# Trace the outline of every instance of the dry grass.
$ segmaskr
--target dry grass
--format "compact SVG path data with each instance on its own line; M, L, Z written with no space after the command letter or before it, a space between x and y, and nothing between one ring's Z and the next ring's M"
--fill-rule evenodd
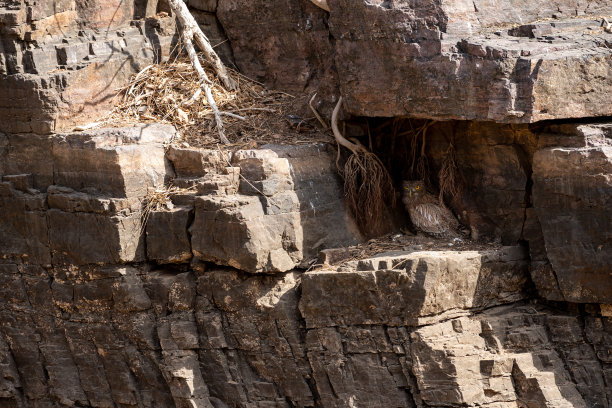
M172 195L193 191L190 189L181 189L171 185L169 186L161 186L150 190L144 198L142 202L141 227L141 234L145 231L147 222L152 211L169 210L174 209L174 205L171 200Z
M175 142L196 147L216 147L219 141L215 126L213 112L200 89L197 73L188 61L183 59L176 59L166 63L149 65L132 78L129 84L119 91L115 108L105 120L105 124L124 124L159 122L173 124L179 131L181 139ZM217 79L212 69L204 67L212 82L213 96L222 114L226 135L230 141L230 148L253 148L260 144L289 142L293 144L320 141L330 142L330 136L316 127L316 117L297 118L291 115L301 103L305 107L309 101L305 98L297 98L283 92L268 90L262 85L234 71L230 71L230 76L240 85L237 91L226 91Z

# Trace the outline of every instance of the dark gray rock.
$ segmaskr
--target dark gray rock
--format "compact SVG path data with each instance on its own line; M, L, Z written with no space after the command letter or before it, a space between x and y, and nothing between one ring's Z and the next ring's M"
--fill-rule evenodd
M612 238L608 233L612 228L612 217L609 210L612 205L612 185L610 181L612 170L612 159L611 126L580 126L576 128L576 138L588 139L588 147L548 147L537 151L534 156L534 203L542 228L547 255L553 269L564 300L574 302L612 303L612 290L609 273L612 262ZM596 134L596 138L592 139L586 135L589 131Z
M176 207L171 210L159 211L152 211L148 216L146 222L146 244L147 258L162 263L183 263L189 261L192 256L190 238L188 234L188 230L193 214L192 207Z

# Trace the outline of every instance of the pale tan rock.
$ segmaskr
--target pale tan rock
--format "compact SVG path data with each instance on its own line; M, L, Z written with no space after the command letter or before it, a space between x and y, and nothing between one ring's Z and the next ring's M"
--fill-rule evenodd
M115 197L145 197L149 188L163 186L165 181L174 174L166 161L164 143L170 141L175 132L174 127L166 125L144 125L139 127L95 130L79 133L63 134L53 138L52 158L54 165L54 180L56 184L80 190L94 191Z
M195 218L191 230L193 253L200 259L230 266L250 272L282 272L287 271L314 259L322 248L353 244L361 237L341 201L342 193L340 184L332 164L331 155L322 144L297 146L282 146L270 145L258 150L239 150L232 156L232 165L236 172L225 170L229 174L221 176L237 182L239 168L240 183L237 194L220 195L220 183L217 188L205 189L203 183L213 181L204 177L198 186L198 193L208 193L195 199ZM224 188L225 193L233 192L231 188Z
M339 271L334 270L307 272L302 279L303 291L300 308L308 327L322 327L340 325L363 324L418 325L432 322L429 318L446 314L450 316L464 313L466 309L484 307L488 305L509 303L524 298L523 288L527 277L528 265L524 251L517 247L506 247L500 250L477 251L438 251L394 253L361 261L357 266L357 270Z

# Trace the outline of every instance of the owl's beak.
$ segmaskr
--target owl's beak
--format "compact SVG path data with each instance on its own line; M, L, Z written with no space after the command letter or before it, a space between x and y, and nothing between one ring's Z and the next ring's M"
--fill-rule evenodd
M412 194L412 190L409 190L409 195L411 198Z

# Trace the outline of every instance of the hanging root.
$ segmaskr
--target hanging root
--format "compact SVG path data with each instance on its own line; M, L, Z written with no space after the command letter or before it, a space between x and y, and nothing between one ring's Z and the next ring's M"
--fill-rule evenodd
M458 167L456 161L456 153L452 141L447 150L438 175L439 184L440 186L439 201L442 205L445 197L450 201L454 199L460 194L462 187L461 179Z
M393 206L395 198L391 177L381 161L374 153L365 151L351 154L344 166L344 191L347 202L362 232L368 235L375 235L383 232L385 227L384 213L387 205Z
M387 206L392 206L396 203L392 180L387 170L378 157L363 146L352 142L343 137L340 133L337 126L337 117L342 101L341 96L332 115L332 129L338 144L348 148L352 153L345 163L342 175L344 179L344 190L348 206L353 214L358 225L363 233L367 235L373 235L382 233L385 227L384 213Z

